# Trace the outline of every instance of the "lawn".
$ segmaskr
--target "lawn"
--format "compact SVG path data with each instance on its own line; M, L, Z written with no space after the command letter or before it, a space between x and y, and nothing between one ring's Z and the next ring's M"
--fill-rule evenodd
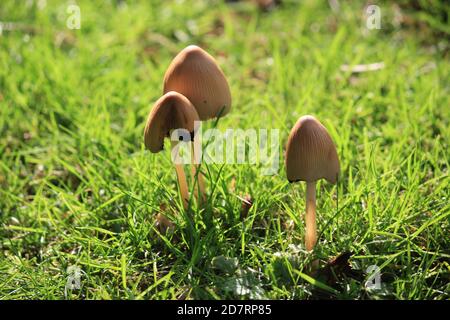
M81 13L80 29L67 28L69 1L0 1L0 299L406 299L450 299L450 183L449 6L437 1L429 1L422 10L407 2L375 1L380 9L381 29L367 29L364 1L284 1L267 11L248 1L76 1ZM155 155L144 148L143 132L147 116L154 102L162 95L163 76L173 57L187 45L197 44L216 58L228 81L233 99L231 111L219 120L206 122L204 128L280 129L280 168L275 175L262 175L259 164L202 164L201 169L206 178L207 200L203 205L193 201L185 211L178 193L169 148ZM321 180L317 186L317 217L319 240L312 254L304 250L305 183L288 183L283 158L288 135L300 115L313 114L328 129L337 149L341 167L340 178L336 186ZM383 62L378 70L355 73L347 68ZM370 270L379 270L380 285L372 289L364 284L370 278ZM67 286L75 270L80 273L79 286ZM174 224L167 230L162 229L161 213ZM320 270L311 273L311 262L318 259Z

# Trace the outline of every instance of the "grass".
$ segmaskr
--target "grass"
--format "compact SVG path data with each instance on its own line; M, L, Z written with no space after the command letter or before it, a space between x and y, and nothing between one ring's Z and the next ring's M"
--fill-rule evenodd
M342 2L339 11L332 11L326 1L286 1L268 13L247 2L227 3L219 1L132 1L77 1L81 9L81 30L66 29L66 1L48 1L43 9L34 1L1 0L0 15L3 27L0 43L0 299L209 299L234 298L309 299L323 298L358 299L450 299L450 263L449 92L448 25L422 10L419 26L406 23L416 15L389 2L380 2L382 30L365 29L363 2ZM154 155L143 149L143 128L152 103L161 96L163 73L176 53L189 44L198 44L216 57L230 83L233 99L232 111L218 122L217 128L279 128L283 151L290 128L301 115L313 114L328 128L336 144L341 163L341 176L337 187L321 181L318 185L318 227L321 237L313 255L303 252L304 183L288 184L282 158L278 176L261 176L258 165L201 166L207 177L208 204L185 212L177 195L169 151ZM309 275L307 265L314 259L320 259L322 267L330 258L351 250L350 266L358 277L343 273L337 279ZM341 70L343 64L363 64L383 61L385 69L355 75ZM382 273L380 290L367 290L364 285L368 266L377 265ZM155 215L161 211L176 223L174 231L163 235L155 225ZM70 265L81 268L81 289L65 290ZM242 216L240 197L251 196L253 204L246 216ZM405 19L398 23L399 9Z

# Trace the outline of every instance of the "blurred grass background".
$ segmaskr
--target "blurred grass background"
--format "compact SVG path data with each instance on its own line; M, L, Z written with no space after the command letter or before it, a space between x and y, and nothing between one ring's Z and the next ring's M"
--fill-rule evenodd
M376 1L282 1L267 9L249 1L0 1L0 299L176 299L241 298L448 299L449 295L449 115L449 5L441 1ZM176 53L189 44L199 45L216 57L230 84L233 98L232 111L218 123L218 128L280 128L283 150L289 131L300 115L313 114L328 128L338 148L343 173L337 187L322 182L318 186L318 226L321 237L313 257L302 250L303 236L304 184L288 185L281 162L279 176L261 176L258 166L240 165L203 167L208 179L208 206L183 213L176 195L175 178L168 151L155 155L144 151L142 135L146 117L153 102L161 96L163 73ZM332 257L348 251L354 252L350 260L351 272L318 275L313 283L304 276L308 262L317 257L323 266ZM367 290L364 286L366 268L372 264L382 268L382 290ZM381 30L367 30L364 10L371 3L381 7ZM75 265L82 269L81 289L65 291L68 267ZM68 4L76 3L81 8L81 30L67 29ZM384 69L358 74L343 70L341 66L384 62ZM161 211L175 223L174 232L163 235L155 224L155 215ZM253 205L244 216L241 211L241 197L251 197Z

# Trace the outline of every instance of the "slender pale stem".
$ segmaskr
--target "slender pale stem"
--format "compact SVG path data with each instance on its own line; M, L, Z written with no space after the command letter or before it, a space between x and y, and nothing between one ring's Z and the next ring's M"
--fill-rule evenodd
M306 227L305 236L305 246L307 251L312 251L317 241L316 213L316 181L312 182L306 182L306 208L305 223Z
M178 152L176 152L174 161L175 161L174 165L176 171L179 189L180 194L182 199L184 208L187 209L188 207L189 195L187 182L185 173L183 168L183 164L178 162L180 162L180 158L179 157ZM172 142L172 152L173 154L173 149L177 144L177 142Z
M205 201L206 199L205 186L203 173L200 170L200 166L201 165L197 164L195 150L194 144L192 144L192 176L194 180L194 193L198 201ZM195 180L197 177L198 189L197 188L195 184ZM200 197L198 196L198 190L199 188L200 192Z

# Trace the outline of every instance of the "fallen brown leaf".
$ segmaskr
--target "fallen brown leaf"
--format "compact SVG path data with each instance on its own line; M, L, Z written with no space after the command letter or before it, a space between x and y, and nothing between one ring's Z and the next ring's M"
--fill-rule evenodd
M172 232L175 228L175 224L171 221L161 212L156 214L155 219L155 224L161 234L165 235L169 232ZM161 211L165 211L166 209L166 205L161 203L160 208Z
M318 270L316 276L328 285L332 287L336 288L339 281L346 277L362 280L362 273L358 270L353 269L350 264L349 260L353 254L352 252L346 251L331 259L327 263L324 267Z
M239 200L240 198L242 202L241 211L241 218L244 219L248 216L248 213L253 204L253 203L252 199L250 195L245 195L244 198L239 197Z

